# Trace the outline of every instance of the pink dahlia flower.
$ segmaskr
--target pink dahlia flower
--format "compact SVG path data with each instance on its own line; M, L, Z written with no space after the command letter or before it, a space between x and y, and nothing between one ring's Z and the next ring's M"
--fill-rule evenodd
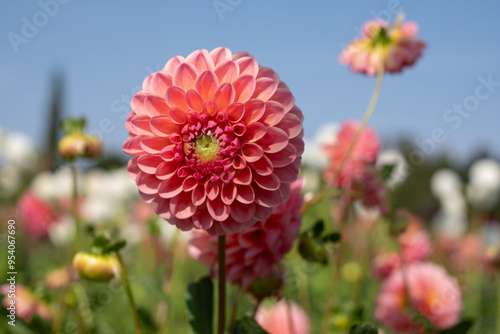
M410 301L407 300L402 270L397 270L385 281L377 298L375 313L376 318L382 323L398 333L422 333L422 324L417 315L424 316L435 329L442 330L453 326L460 321L462 306L461 293L456 279L448 275L443 267L430 263L415 263L405 268L406 272L407 285ZM414 315L409 310L409 306L419 313Z
M226 270L227 280L235 284L246 286L252 283L255 279L265 277L270 274L274 267L290 249L300 230L301 218L300 211L303 201L300 194L304 181L300 179L291 184L291 194L288 200L274 209L272 214L266 221L261 221L242 232L226 236ZM193 231L189 243L189 252L192 257L211 267L214 275L218 272L217 260L218 254L217 237L202 231Z
M28 236L38 239L48 238L49 227L59 221L59 217L55 213L50 204L37 197L33 192L27 191L22 196L18 204L23 223L23 229Z
M53 312L48 304L35 298L35 297L27 287L18 284L14 287L8 284L0 286L0 294L4 296L2 304L7 310L8 314L14 314L19 318L27 322L30 322L34 314L37 314L48 322L52 322L53 318ZM14 301L15 309L12 308L11 301ZM15 292L15 298L10 298L14 296Z
M282 299L281 301L270 307L260 306L255 316L255 319L264 330L271 334L309 334L311 331L309 318L305 312L300 306L293 302Z
M380 149L380 142L375 132L369 128L365 128L361 133L355 145L346 160L345 158L351 144L360 125L358 123L349 121L342 124L341 129L338 134L334 144L325 146L325 152L330 161L329 167L325 170L324 175L326 181L332 186L343 189L358 192L362 194L362 201L365 206L370 208L379 207L384 214L386 210L384 201L385 193L383 184L375 165ZM344 199L350 198L345 195Z
M363 25L361 37L351 42L342 52L339 57L339 63L349 65L352 71L362 73L371 76L377 74L379 66L386 72L392 73L401 72L404 67L413 65L421 56L426 46L425 43L416 37L418 29L417 23L411 22L403 22L399 17L391 28L387 22L379 19L368 21Z
M302 124L303 116L299 108L295 106L294 98L289 89L272 69L260 66L250 54L243 52L232 54L228 48L217 48L211 51L197 50L186 57L176 56L167 62L164 69L149 76L143 83L143 90L136 93L131 102L132 110L125 123L130 135L123 146L124 152L133 156L128 165L128 170L137 183L140 193L144 200L153 204L156 213L182 230L203 229L214 235L228 234L242 231L257 222L266 220L274 209L290 195L290 183L297 178L301 155L304 149Z

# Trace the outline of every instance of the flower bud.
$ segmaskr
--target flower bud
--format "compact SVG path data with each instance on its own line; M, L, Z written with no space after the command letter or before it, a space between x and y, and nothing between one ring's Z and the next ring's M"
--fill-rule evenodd
M111 279L120 275L121 271L118 260L111 254L102 255L80 252L75 255L73 262L73 266L80 276L87 279L95 281L106 282L110 281Z
M308 236L304 236L299 239L298 250L301 256L306 260L312 262L320 262L326 265L327 261L327 255L325 249L318 242Z
M273 269L270 274L265 277L258 278L253 281L247 288L247 292L254 296L258 301L265 299L267 297L273 297L271 296L280 297L281 295L281 289L284 283L284 272L282 266L276 265Z
M58 151L61 156L67 160L71 160L82 157L94 159L99 157L101 153L102 145L100 139L94 136L88 135L81 132L75 132L65 136L59 141L58 146Z

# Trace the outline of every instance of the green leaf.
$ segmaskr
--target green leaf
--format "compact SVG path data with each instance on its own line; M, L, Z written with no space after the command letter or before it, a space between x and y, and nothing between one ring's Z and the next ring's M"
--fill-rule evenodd
M349 331L349 334L378 334L378 328L376 327L374 327L368 324L363 325L361 324L356 324L351 327Z
M142 324L143 324L150 329L155 330L157 329L152 317L151 312L142 306L137 308L137 312L140 320Z
M268 334L254 319L248 316L245 316L236 321L232 334Z
M312 229L313 237L316 238L320 236L323 233L324 229L324 221L322 220L318 220L314 225Z
M61 127L63 131L66 135L78 132L83 132L84 129L86 125L86 121L83 117L81 118L68 118L62 122Z
M37 314L34 314L30 323L30 325L35 331L35 333L45 334L46 333L50 333L51 331L51 327L49 323L44 319Z
M92 248L95 248L103 250L107 247L109 243L109 239L103 234L98 234L94 239L92 243Z
M384 165L381 169L380 173L382 178L384 181L388 180L391 176L394 170L395 166L394 164L390 164L388 165Z
M110 245L106 247L106 251L109 252L117 252L126 246L126 240L123 239L119 239Z
M326 243L330 242L333 243L339 242L341 239L341 234L338 232L333 232L324 236L322 239L323 242Z
M213 285L212 280L208 277L204 277L194 283L190 283L187 288L188 295L187 296L187 306L189 314L189 322L195 334L213 334Z
M441 331L440 333L443 334L464 334L468 333L471 328L473 327L474 321L475 320L469 319L465 319L467 320L463 320L459 323L453 327L449 329Z

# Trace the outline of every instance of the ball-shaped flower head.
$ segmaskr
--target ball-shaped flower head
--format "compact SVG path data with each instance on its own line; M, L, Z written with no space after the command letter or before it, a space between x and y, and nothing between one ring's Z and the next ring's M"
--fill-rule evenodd
M304 183L302 178L291 184L291 194L288 200L275 208L271 216L266 221L261 221L242 232L226 236L226 276L228 281L246 286L252 283L255 279L268 276L276 265L290 249L300 230L301 218L300 211L303 201L300 192ZM218 271L217 259L218 255L217 237L202 231L193 231L189 243L189 252L192 257L211 267L214 277Z
M18 206L22 220L22 227L24 232L30 237L37 239L43 239L48 237L49 233L49 228L53 225L57 223L60 219L49 203L46 202L38 197L31 191L26 191L21 197L19 201Z
M348 44L339 57L339 63L349 65L353 72L363 73L369 76L374 76L378 71L380 66L384 72L393 73L401 72L404 67L413 65L421 56L426 46L424 42L417 38L418 27L416 23L412 22L402 22L402 17L398 16L392 28L386 21L379 19L367 21L362 28L362 36Z
M290 185L298 176L301 155L304 149L302 124L303 118L302 112L295 105L294 98L289 89L272 69L260 66L250 54L242 52L233 55L229 49L220 47L211 51L197 50L186 58L177 56L169 60L162 71L157 72L145 79L142 90L132 98L132 111L125 122L130 136L123 146L124 152L133 156L128 165L129 172L136 182L143 199L152 204L157 214L182 230L199 229L207 230L210 234L219 235L239 232L259 221L266 220L274 209L290 195Z
M448 275L443 267L430 263L415 263L405 268L405 274L400 270L395 271L383 284L377 299L375 315L379 321L397 333L421 333L423 329L421 321L413 314L408 311L410 306L421 315L425 317L435 329L440 330L449 328L460 322L462 306L461 293L456 279ZM409 296L408 300L404 283L404 277L406 277Z

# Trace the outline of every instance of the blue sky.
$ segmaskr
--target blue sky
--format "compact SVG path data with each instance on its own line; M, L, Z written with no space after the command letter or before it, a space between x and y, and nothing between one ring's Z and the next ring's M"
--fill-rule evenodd
M252 53L260 64L274 68L290 87L306 117L305 125L306 137L312 138L322 123L362 118L373 87L374 79L351 73L336 61L342 45L354 38L364 21L378 15L394 20L393 8L404 11L408 19L419 23L419 36L428 43L428 48L417 65L401 74L386 77L378 106L370 123L387 142L404 134L418 141L430 141L434 130L442 128L446 141L436 144L435 151L447 151L458 157L467 157L478 148L488 147L493 154L500 156L500 116L500 22L498 18L500 3L496 1L443 1L435 2L419 0L353 1L258 0L110 1L47 0L27 2L9 0L2 3L0 10L0 127L25 132L37 140L43 139L50 88L49 81L51 70L62 69L65 73L65 110L68 115L87 115L90 130L102 131L107 149L118 151L127 134L120 116L127 110L130 97L150 71L160 69L169 58L179 54L185 56L195 49L228 46L233 52L246 51ZM460 115L450 110L456 104L468 105L472 112ZM27 30L26 23L38 25L36 32ZM13 36L25 37L22 44L12 42ZM218 13L213 3L227 10ZM481 99L475 98L479 84ZM494 81L486 85L481 80Z

